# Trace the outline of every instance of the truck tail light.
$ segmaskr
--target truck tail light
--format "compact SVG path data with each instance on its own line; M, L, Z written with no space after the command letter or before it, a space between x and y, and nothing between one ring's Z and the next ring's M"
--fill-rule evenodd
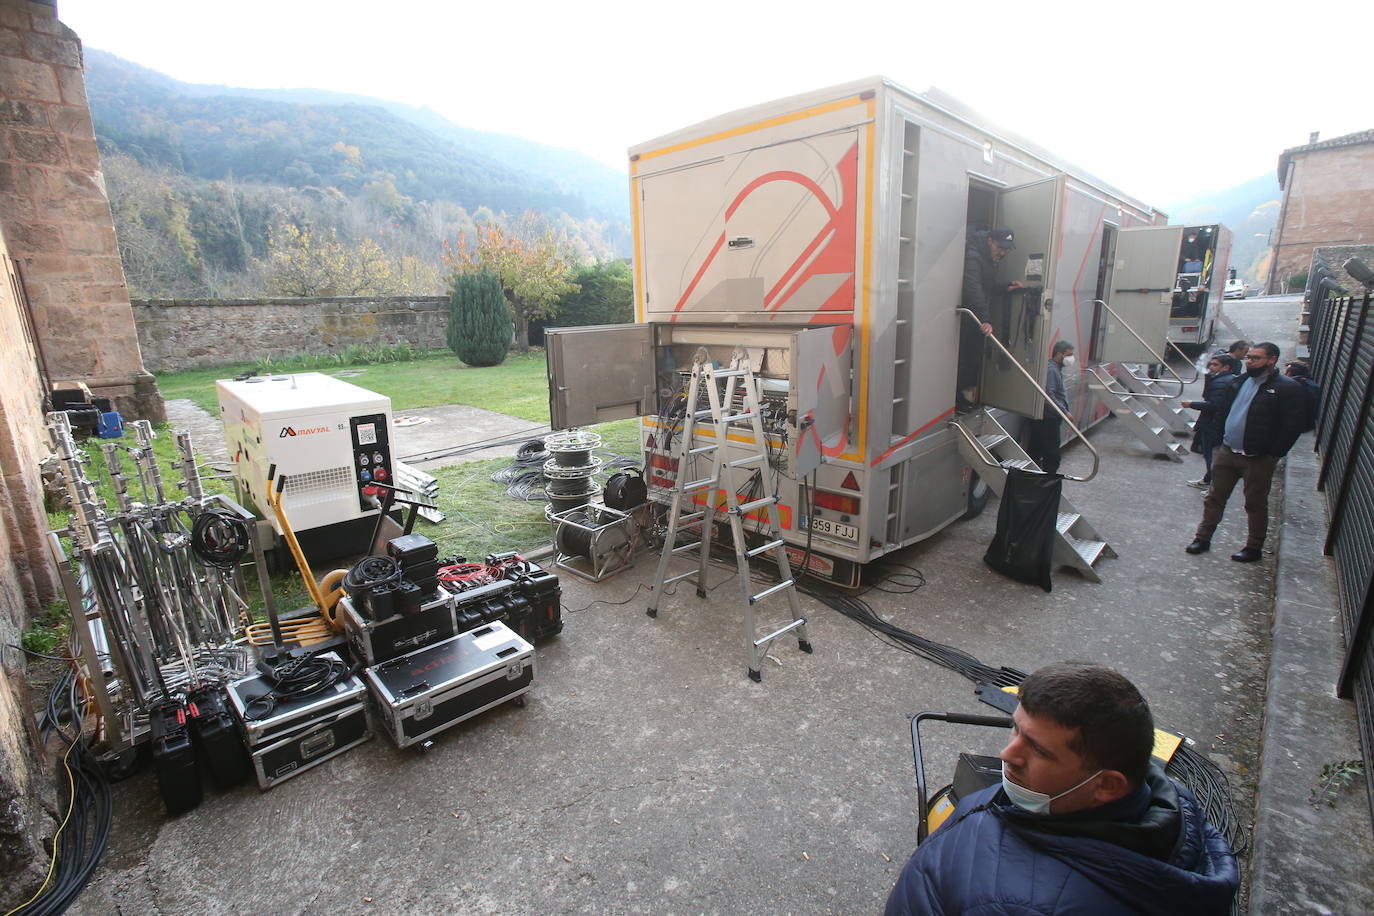
M858 514L860 509L860 497L817 490L815 498L816 506L833 510L843 514L854 515Z

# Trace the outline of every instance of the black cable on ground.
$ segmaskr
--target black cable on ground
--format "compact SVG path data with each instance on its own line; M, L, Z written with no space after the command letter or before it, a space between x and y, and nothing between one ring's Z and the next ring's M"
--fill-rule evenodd
M354 674L357 669L351 668L339 659L315 655L309 655L293 658L277 666L272 674L266 679L274 685L270 692L250 699L245 703L245 718L252 720L262 719L271 714L279 703L309 698L325 691Z

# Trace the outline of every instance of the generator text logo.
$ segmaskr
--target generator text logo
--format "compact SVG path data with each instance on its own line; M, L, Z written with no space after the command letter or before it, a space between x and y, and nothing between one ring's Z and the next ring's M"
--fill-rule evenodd
M296 429L290 426L282 428L279 434L279 438L302 436L320 433L328 432L329 428L324 426Z

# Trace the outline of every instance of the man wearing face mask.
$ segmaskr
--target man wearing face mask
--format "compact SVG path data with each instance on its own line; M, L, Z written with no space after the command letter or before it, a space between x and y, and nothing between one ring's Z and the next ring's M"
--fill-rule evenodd
M1308 414L1307 397L1300 384L1277 371L1280 349L1270 341L1251 345L1245 360L1246 373L1233 383L1223 386L1204 403L1223 428L1222 440L1213 453L1211 486L1204 501L1203 515L1192 542L1185 549L1190 555L1209 551L1213 534L1223 516L1226 504L1236 484L1242 480L1248 528L1246 545L1230 559L1247 564L1261 559L1268 523L1268 497L1278 459L1284 457L1305 429Z
M1226 914L1239 882L1233 853L1186 788L1172 781L1151 760L1154 732L1150 709L1135 687L1119 673L1101 666L1065 662L1038 669L1021 685L1011 738L1002 753L1003 784L968 795L908 861L887 901L886 916L913 914L1158 914Z
M1029 421L1026 452L1046 474L1058 473L1061 458L1060 451L1062 432L1062 418L1047 403L1042 419ZM1074 347L1068 340L1057 340L1053 346L1047 369L1046 391L1054 402L1066 415L1069 411L1063 379L1063 369L1072 368L1074 360Z

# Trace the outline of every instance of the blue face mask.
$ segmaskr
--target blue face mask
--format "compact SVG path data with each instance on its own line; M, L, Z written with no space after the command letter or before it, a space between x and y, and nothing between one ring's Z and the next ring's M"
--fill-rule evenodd
M1027 789L1011 781L1005 773L1005 763L1003 763L1002 786L1010 801L1018 807L1032 814L1049 814L1052 802L1071 793L1084 785L1104 771L1098 770L1074 786L1052 797L1046 794Z

